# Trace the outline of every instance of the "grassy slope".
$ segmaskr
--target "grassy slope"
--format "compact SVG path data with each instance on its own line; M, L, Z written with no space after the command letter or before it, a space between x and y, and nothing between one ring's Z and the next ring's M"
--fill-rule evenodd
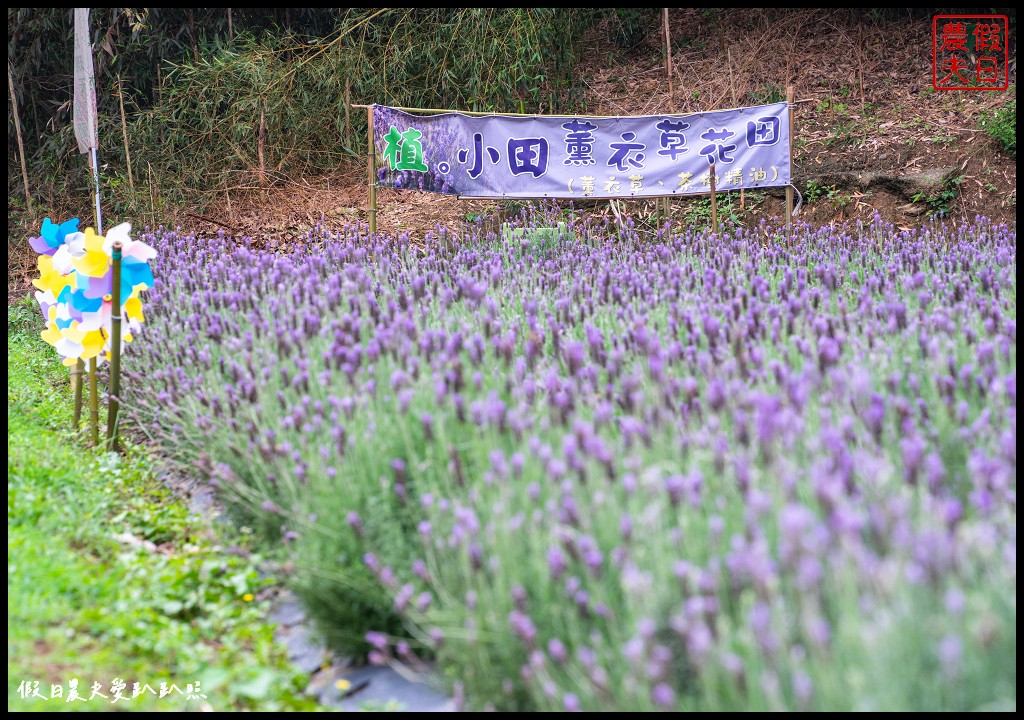
M124 457L83 448L68 429L72 412L68 376L51 349L40 340L37 310L23 301L8 309L8 693L10 710L194 710L206 705L215 710L310 710L316 707L299 695L301 678L272 641L272 627L264 619L255 557L243 553L229 554L216 544L207 521L198 520L153 477L151 465L142 451L130 447ZM183 694L131 696L135 681L159 691L160 682L177 685ZM70 680L78 679L78 692L89 698L94 682L108 699L66 703ZM23 698L18 688L25 681L39 683L39 697ZM123 680L125 701L111 704L114 679ZM204 698L186 699L187 685L199 680ZM51 699L51 684L63 685L64 700ZM117 541L117 534L129 534L141 542Z

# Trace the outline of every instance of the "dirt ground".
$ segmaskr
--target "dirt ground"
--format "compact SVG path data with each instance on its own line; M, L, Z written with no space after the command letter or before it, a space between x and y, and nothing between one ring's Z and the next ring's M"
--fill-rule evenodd
M942 206L948 217L972 218L979 214L1004 222L1016 222L1016 162L978 124L987 114L1015 99L1016 37L1010 33L1010 90L981 92L935 91L932 86L932 18L909 10L906 18L861 11L819 9L751 12L673 8L668 12L673 74L670 94L663 32L654 31L625 57L612 51L605 34L597 31L584 50L579 76L586 87L587 115L626 115L697 111L777 102L790 84L795 89L794 178L804 198L799 219L821 224L871 218L876 212L900 227L917 226ZM352 222L368 220L368 193L365 163L342 167L330 177L295 179L199 212L184 210L166 223L199 233L229 232L275 248L297 240L317 223L335 231ZM378 191L377 229L419 240L438 226L457 231L481 213L494 222L515 209L510 203L463 200L438 194L382 189ZM742 213L736 197L732 207L745 224L785 213L784 193L774 191L746 196ZM9 254L9 299L24 296L35 258L18 259ZM698 198L674 198L670 212L676 222L693 222ZM657 205L651 201L631 201L622 209L639 216L653 216ZM608 202L591 204L586 211L609 214ZM958 184L942 186L948 178L959 178ZM19 224L9 209L9 225Z

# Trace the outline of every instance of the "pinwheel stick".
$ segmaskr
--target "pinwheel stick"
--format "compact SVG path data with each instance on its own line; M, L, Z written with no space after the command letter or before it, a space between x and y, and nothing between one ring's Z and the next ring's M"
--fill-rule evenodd
M111 348L107 438L108 451L117 451L117 428L119 404L120 382L121 316L122 309L121 294L122 242L115 241L112 246L112 327L110 344Z
M98 418L99 414L98 407L97 374L97 361L96 357L91 357L89 363L90 414L90 432L92 447L98 446L99 437L98 424Z
M82 360L78 359L74 368L71 372L74 388L74 402L73 429L76 433L80 428L81 412L82 406L84 374L84 364Z

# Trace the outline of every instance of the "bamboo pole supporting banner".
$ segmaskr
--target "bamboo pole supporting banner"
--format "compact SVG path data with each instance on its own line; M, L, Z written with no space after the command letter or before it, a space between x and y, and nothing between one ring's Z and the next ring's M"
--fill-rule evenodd
M97 364L97 360L94 356L89 362L90 420L90 437L92 446L95 447L99 444L98 415Z
M404 106L387 106L391 109L412 113L447 114L453 114L473 116L494 117L550 118L569 118L574 117L563 113L533 113L529 114L519 113L505 113L489 111L479 111L408 107ZM621 115L587 115L586 117L592 119L608 119L612 120L625 117ZM649 115L633 115L628 117L637 118L663 118L665 113ZM359 109L373 108L373 105L357 104L353 103L351 107ZM714 112L719 112L731 110L739 110L745 108L720 108Z
M119 404L120 382L120 350L122 331L121 320L122 322L121 284L122 246L120 242L114 242L112 250L112 325L110 343L111 348L107 432L107 450L112 451L117 451L117 431Z
M787 239L791 237L792 231L793 201L792 171L793 163L792 157L793 151L793 134L794 126L793 115L794 111L795 89L793 86L788 86L786 94L789 116L789 151L790 173L790 183L786 188L786 229Z
M717 234L718 230L718 221L717 206L716 189L715 164L711 162L709 170L709 179L711 198L712 232Z
M82 404L84 379L84 363L80 358L72 371L72 378L74 381L74 400L73 423L73 428L76 433L79 431L80 427Z
M376 230L376 216L377 212L376 187L375 151L374 142L374 129L373 106L367 106L368 120L368 150L367 161L368 175L369 209L368 215L369 223L369 230L372 235Z

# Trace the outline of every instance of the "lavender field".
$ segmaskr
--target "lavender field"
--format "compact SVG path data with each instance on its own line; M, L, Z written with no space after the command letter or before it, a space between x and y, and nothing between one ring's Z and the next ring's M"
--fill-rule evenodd
M498 233L455 238L440 231L421 248L404 238L368 237L365 227L310 236L290 254L258 250L228 237L203 240L166 232L138 236L158 250L143 340L128 347L125 407L133 420L175 462L209 477L239 517L281 550L295 570L291 580L335 650L368 654L372 662L436 663L467 710L936 710L1016 708L1016 230L985 221L900 230L881 222L837 228L799 227L790 241L766 225L709 235L676 227L653 235L548 211L525 215Z

